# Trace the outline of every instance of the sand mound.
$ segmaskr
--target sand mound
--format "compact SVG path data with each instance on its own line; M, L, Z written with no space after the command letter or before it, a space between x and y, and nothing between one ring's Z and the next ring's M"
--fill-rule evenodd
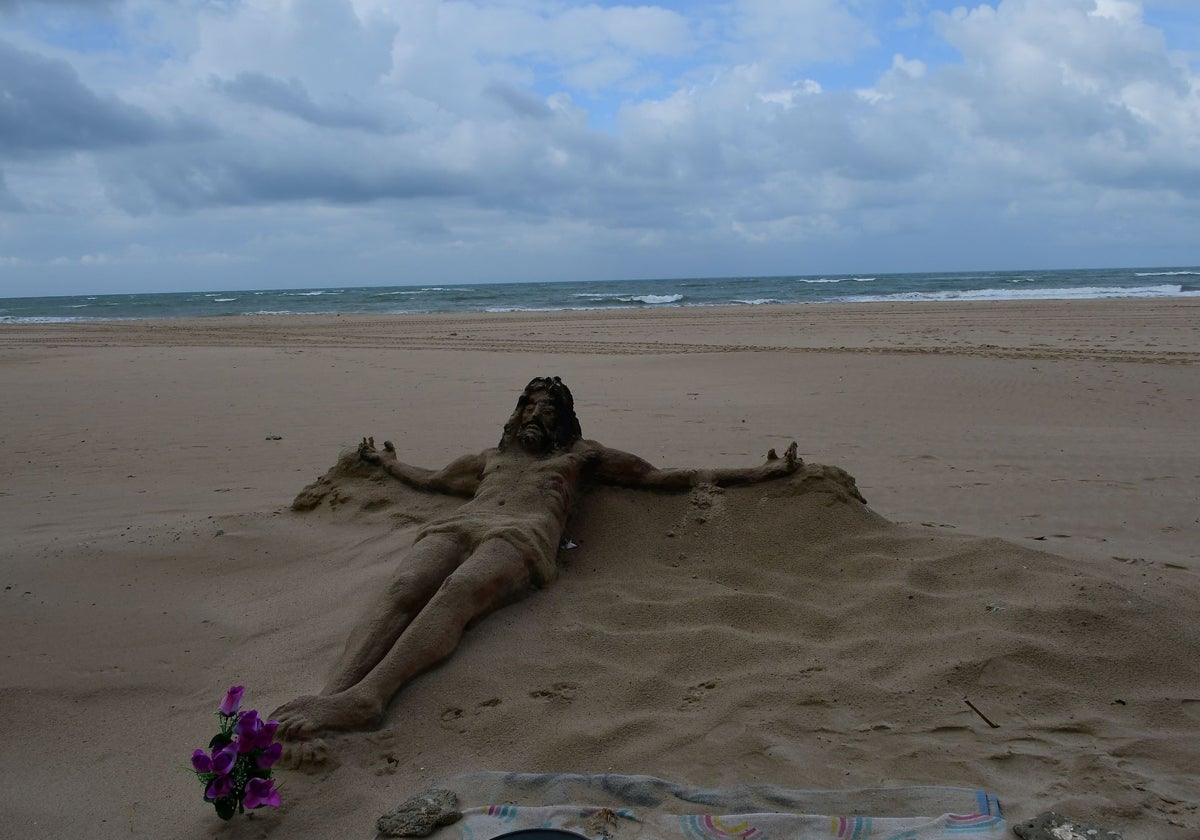
M756 487L673 495L606 489L588 491L566 533L579 547L561 553L561 578L546 590L479 623L450 662L400 692L380 733L330 740L349 773L417 770L423 780L462 770L491 768L642 772L717 784L756 779L804 787L946 782L990 788L1025 817L1049 805L1117 821L1149 809L1169 818L1195 818L1183 751L1196 748L1193 727L1200 714L1197 609L1162 579L1134 566L1101 569L1007 543L891 524L865 506L851 477L838 468L809 465L792 480ZM295 519L347 535L347 550L320 559L331 576L339 562L382 581L401 536L457 502L412 491L349 455L297 498ZM297 647L286 654L313 663L312 651ZM318 673L294 692L318 688Z
M369 836L375 817L438 778L482 769L643 773L704 785L760 781L801 789L940 783L985 788L997 794L1014 820L1051 808L1153 837L1193 837L1197 825L1193 766L1200 715L1200 608L1163 568L1071 561L1008 543L889 523L864 505L851 477L837 468L809 465L793 479L754 487L674 495L596 488L584 494L566 533L578 547L562 552L560 578L544 590L477 623L450 661L414 681L396 697L380 730L327 738L330 763L315 774L281 772L286 809L231 826L229 836ZM99 815L98 836L138 834L148 826L178 825L177 837L208 837L215 825L187 768L187 756L212 734L212 712L227 684L245 683L248 703L266 712L292 697L319 689L368 593L381 585L421 524L459 504L455 499L418 493L348 457L297 497L297 509L113 528L77 550L79 575L17 603L28 626L47 626L47 598L63 626L85 609L90 630L3 694L11 727L43 721L38 737L10 739L10 761L31 768L87 748L102 763L56 762L56 782L122 808ZM18 825L38 822L48 769L10 779L7 810ZM144 763L119 757L154 757L163 764L151 790Z

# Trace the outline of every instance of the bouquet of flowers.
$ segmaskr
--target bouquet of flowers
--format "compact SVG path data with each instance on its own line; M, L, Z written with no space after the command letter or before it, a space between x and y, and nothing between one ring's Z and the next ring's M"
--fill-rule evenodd
M261 721L256 710L239 711L245 686L231 686L217 712L220 730L210 741L208 751L197 749L192 756L192 766L196 775L205 787L204 799L213 804L217 814L222 820L230 820L234 814L265 806L280 807L280 797L272 777L272 767L281 757L282 744L273 741L278 721Z

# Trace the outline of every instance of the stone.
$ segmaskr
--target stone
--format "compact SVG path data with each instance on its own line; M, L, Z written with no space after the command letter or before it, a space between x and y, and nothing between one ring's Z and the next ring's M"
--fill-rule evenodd
M441 826L448 825L460 819L462 815L458 808L458 800L454 792L446 789L432 788L410 798L378 819L375 827L381 834L388 837L425 837Z

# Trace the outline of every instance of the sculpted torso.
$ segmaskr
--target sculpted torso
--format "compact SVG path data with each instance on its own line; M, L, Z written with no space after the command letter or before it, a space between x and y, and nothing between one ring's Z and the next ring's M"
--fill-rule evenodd
M460 533L474 548L492 537L501 539L512 545L524 556L536 585L542 585L554 576L555 560L564 527L594 450L581 440L567 452L559 451L544 455L531 455L518 448L508 451L493 449L479 455L478 485L472 498L454 511L432 521L418 532L418 540L438 533Z
M535 458L519 451L512 453L490 450L482 454L483 466L478 489L474 497L458 510L460 514L473 516L482 515L519 522L529 521L530 515L540 521L562 525L568 514L582 478L587 453L582 444L578 444L570 451Z

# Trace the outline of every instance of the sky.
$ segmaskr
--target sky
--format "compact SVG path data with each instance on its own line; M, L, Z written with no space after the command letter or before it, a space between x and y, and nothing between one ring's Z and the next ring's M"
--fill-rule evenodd
M955 3L938 0L671 0L652 5L504 0L0 0L0 297L157 291L964 270L1197 265L1200 261L1200 2L1193 0L1001 0Z

